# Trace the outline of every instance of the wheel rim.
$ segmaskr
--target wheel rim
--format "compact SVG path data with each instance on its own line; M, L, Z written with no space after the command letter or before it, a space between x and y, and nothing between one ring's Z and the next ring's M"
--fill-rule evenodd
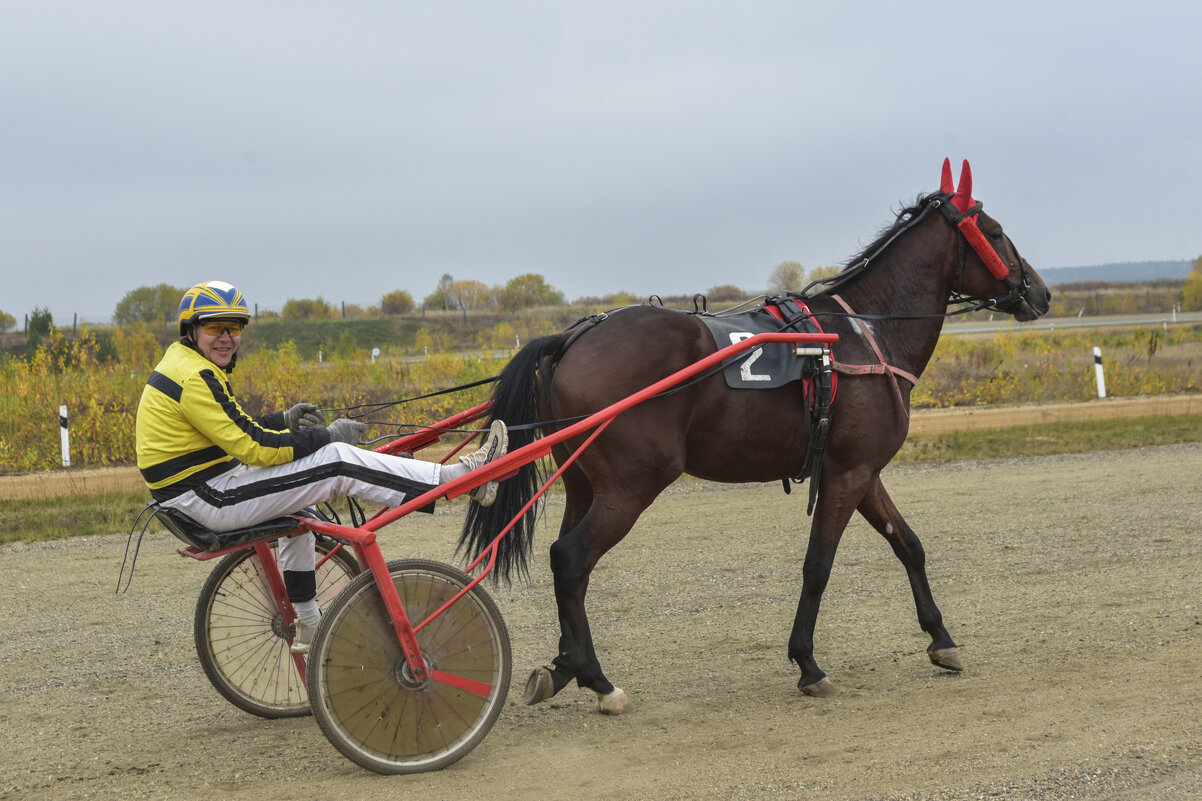
M327 622L329 629L320 638L320 671L324 695L319 719L333 727L339 738L352 745L357 755L366 757L372 768L391 767L407 772L440 767L462 755L456 752L490 727L506 690L507 642L502 643L503 623L470 592L418 632L418 642L429 667L490 686L486 698L435 680L414 680L375 584L365 583L347 604L345 610ZM455 576L428 566L391 571L405 611L415 626L443 605L465 585Z

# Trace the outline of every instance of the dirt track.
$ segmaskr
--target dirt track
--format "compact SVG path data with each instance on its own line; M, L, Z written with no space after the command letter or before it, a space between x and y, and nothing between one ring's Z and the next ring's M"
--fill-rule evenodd
M543 706L525 707L518 701L527 670L553 656L557 636L545 552L553 527L544 528L530 584L494 591L511 630L516 666L511 703L478 749L442 773L386 778L363 771L334 751L311 718L267 722L237 711L208 687L190 640L192 605L208 569L178 556L164 537L145 543L131 592L113 594L125 536L0 547L7 578L0 587L6 629L0 641L0 799L100 798L371 799L399 797L504 801L565 798L1086 799L1202 798L1202 444L1094 454L892 468L885 474L892 494L924 540L934 591L966 663L964 674L950 675L929 665L903 574L885 544L858 519L845 536L818 623L818 659L841 691L834 700L802 697L783 651L799 588L805 522L801 494L784 497L777 485L727 486L681 481L667 493L593 575L590 606L599 652L610 676L636 702L636 713L616 720L594 714L591 696L571 688ZM385 553L449 559L462 506L452 505L433 517L416 515L384 536Z

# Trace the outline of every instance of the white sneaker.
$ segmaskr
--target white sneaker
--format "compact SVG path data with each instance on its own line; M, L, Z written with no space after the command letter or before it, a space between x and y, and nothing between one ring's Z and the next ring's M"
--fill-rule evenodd
M297 619L295 623L295 634L292 642L290 646L290 651L294 654L307 655L309 652L313 634L315 629L304 624L301 620Z
M502 456L507 452L508 444L507 426L500 420L494 420L482 445L478 450L460 458L459 463L463 465L470 471L475 470ZM498 488L498 481L492 480L471 491L471 497L482 506L491 506L496 500Z

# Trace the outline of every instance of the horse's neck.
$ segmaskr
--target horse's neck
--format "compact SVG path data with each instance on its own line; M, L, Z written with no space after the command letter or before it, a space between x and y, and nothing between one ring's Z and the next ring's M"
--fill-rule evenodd
M954 237L940 237L948 232L942 220L931 220L936 226L927 225L900 239L868 269L862 278L838 293L856 314L905 317L914 316L930 316L924 319L875 320L861 322L870 326L888 363L918 376L923 372L933 353L941 331L951 289L956 243ZM932 237L938 242L950 242L951 251L945 246L932 246Z

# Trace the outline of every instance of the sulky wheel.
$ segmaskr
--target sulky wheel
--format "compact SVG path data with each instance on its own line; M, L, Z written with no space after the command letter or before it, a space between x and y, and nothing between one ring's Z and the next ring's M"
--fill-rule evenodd
M423 659L436 675L424 682L414 680L371 572L364 572L326 609L311 646L307 680L315 718L332 745L356 763L379 773L396 774L438 770L466 755L485 737L497 719L506 698L511 674L512 660L508 632L494 600L478 585L416 633ZM387 566L409 620L416 627L471 582L468 576L458 569L431 560L410 559L391 562Z
M194 637L199 658L205 673L219 693L242 710L266 718L294 717L309 714L308 693L289 648L291 634L274 602L265 577L261 575L259 559L253 547L222 557L201 590L194 617ZM359 572L359 566L349 548L339 548L326 559L339 543L319 535L316 540L318 605L324 608Z

